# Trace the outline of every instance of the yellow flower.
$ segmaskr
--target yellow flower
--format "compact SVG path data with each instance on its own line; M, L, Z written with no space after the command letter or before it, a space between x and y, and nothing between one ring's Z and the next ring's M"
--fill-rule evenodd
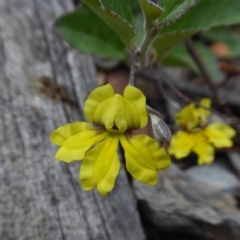
M207 110L201 107L196 107L193 103L183 108L176 116L175 119L177 124L183 128L183 130L179 131L172 136L172 140L169 149L169 153L175 155L176 159L181 159L189 155L191 151L195 152L198 156L198 163L199 165L212 163L214 156L214 148L232 147L233 143L232 139L236 133L234 129L228 125L223 123L217 123L217 122L206 125L207 121L210 111ZM200 103L202 105L209 108L211 104L211 99L202 99Z
M94 125L92 126L84 122L77 122L60 127L53 132L50 137L51 141L60 147L54 158L68 163L75 160L83 160L81 165L79 178L82 185L85 190L90 190L96 187L100 194L104 195L113 189L116 177L119 174L120 164L117 153L118 144L120 142L125 151L126 167L130 174L137 180L143 183L153 185L157 183L158 177L158 170L167 168L171 164L170 159L163 148L159 146L156 140L145 135L132 135L130 130L139 129L147 125L148 117L146 110L146 101L145 97L140 90L130 85L126 87L123 96L114 93L113 87L109 84L94 90L89 96L85 103L84 111L86 119Z

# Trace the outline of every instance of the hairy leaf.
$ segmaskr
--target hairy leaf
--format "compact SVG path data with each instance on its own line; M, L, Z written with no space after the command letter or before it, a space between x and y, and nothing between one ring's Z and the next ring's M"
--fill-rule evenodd
M161 25L165 27L172 24L176 21L187 12L194 6L198 3L199 0L161 0L160 4L161 6L165 11L162 15L159 20L161 23Z
M125 47L123 43L113 30L109 26L105 24L103 20L90 9L84 5L83 7L72 13L66 15L59 19L56 24L57 28L63 37L73 46L79 49L84 52L97 54L106 57L123 58L125 54L124 49Z
M105 7L100 1L101 0L83 0L84 3L90 8L108 25L112 28L112 30L116 32L116 33L126 46L130 47L131 45L132 38L134 37L135 33L134 28L131 23L128 22L123 16L127 18L129 17L127 12L123 11L116 10L116 6L114 5L115 12L110 9ZM113 2L111 5L108 1L105 1L105 4L107 4L107 6L113 6ZM122 0L120 1L113 1L116 2L121 2ZM122 15L119 14L120 11ZM111 36L108 37L111 38ZM93 20L88 20L91 21Z
M157 19L161 16L164 11L159 5L149 0L138 0L144 14L146 21L150 23Z
M208 29L214 27L224 25L228 25L235 24L240 22L240 4L239 0L201 0L194 8L189 11L177 21L173 25L169 26L162 30L161 35L157 38L153 44L157 51L159 57L168 51L177 44L186 38L190 36L199 31ZM174 39L170 43L169 39Z
M125 20L131 24L132 24L133 20L132 19L132 10L131 5L129 1L130 0L123 0L119 1L115 0L101 0L102 4L104 7L104 8L108 9L113 12L117 14L123 18Z
M163 33L167 33L179 31L194 30L198 31L199 30L207 29L218 26L225 25L235 24L240 22L240 4L239 0L201 0L194 8L183 16L179 21L163 30Z

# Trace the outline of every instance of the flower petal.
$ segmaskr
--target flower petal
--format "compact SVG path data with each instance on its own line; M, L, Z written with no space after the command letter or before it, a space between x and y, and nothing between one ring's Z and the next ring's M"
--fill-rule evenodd
M61 146L65 140L66 140L70 137L83 131L88 130L94 129L93 127L88 124L84 122L76 122L74 123L70 123L66 125L62 126L58 128L54 131L52 133L50 136L50 140L55 144L59 146Z
M184 127L189 130L190 130L197 126L199 122L199 120L197 114L197 110L194 104L192 104L194 103L190 104L185 107L180 111L176 114L175 119L176 122L179 126Z
M108 131L113 132L124 132L128 129L138 129L143 127L147 124L148 118L146 108L146 101L145 97L140 90L132 86L126 86L124 93L124 97L118 94L114 94L113 87L109 84L105 85L105 86L98 88L91 93L86 101L84 110L87 120L97 125L104 126Z
M200 132L194 135L194 141L193 150L198 156L198 163L199 165L208 164L212 163L212 162L214 159L214 149L210 142L208 140L203 134L204 133Z
M178 131L177 133L173 135L170 144L170 148L169 146L168 152L173 155L178 159L181 159L189 155L193 147L194 143L194 141L192 137L192 134L187 132L182 131Z
M206 124L208 116L210 115L210 111L205 109L201 107L198 107L197 110L198 117L199 121L199 125L201 125L202 126ZM201 105L206 107L209 108L211 107L211 100L209 98L205 98L200 101L200 103Z
M128 126L127 120L125 116L125 111L123 103L123 98L120 94L115 94L114 97L104 101L103 103L100 103L96 110L94 114L93 122L104 126L108 131L115 132L124 132L127 130Z
M88 129L84 130L81 132L68 138L68 139L63 142L60 148L57 152L55 156L56 160L64 161L68 163L75 160L79 160L83 159L85 154L88 150L90 147L106 138L106 137L108 133L105 130L104 132L93 128L92 129Z
M123 134L120 139L122 145L125 151L126 164L126 168L135 179L143 183L151 185L156 185L158 178L158 170L166 168L170 166L171 162L170 158L162 147L159 147L157 141L145 135L140 135L134 136L129 139L128 140Z
M212 123L207 127L205 128L203 133L207 136L209 140L215 147L219 148L226 147L230 147L233 145L233 141L230 139L236 135L236 131L233 128L226 124L222 123Z
M130 85L128 85L125 89L123 94L124 100L124 106L125 104L127 122L131 129L137 129L145 127L148 121L148 118L146 108L146 99L142 92L138 89Z
M93 119L96 108L100 105L99 104L108 99L114 96L114 92L113 87L109 84L99 87L92 91L85 102L84 109L85 116L88 121L92 123L93 123Z
M109 135L105 140L89 151L85 156L82 162L80 170L80 180L82 185L85 190L90 190L96 187L101 195L105 195L114 188L115 180L117 175L118 175L120 167L120 162L117 155L117 149L119 140L118 136L113 137Z

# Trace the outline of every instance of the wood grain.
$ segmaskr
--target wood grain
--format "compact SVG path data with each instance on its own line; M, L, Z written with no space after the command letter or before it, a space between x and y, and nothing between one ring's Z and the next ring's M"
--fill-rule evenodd
M0 159L1 163L0 174L0 240L36 240L40 239L49 240L57 239L82 240L140 240L145 239L136 207L136 202L131 190L124 171L120 173L115 190L106 197L101 197L95 191L89 192L83 191L78 180L79 163L69 165L53 160L56 147L49 142L49 135L56 127L71 122L83 120L83 108L84 102L89 93L96 85L96 72L91 58L72 49L54 33L53 25L58 17L74 8L71 1L59 0L0 0L0 7Z

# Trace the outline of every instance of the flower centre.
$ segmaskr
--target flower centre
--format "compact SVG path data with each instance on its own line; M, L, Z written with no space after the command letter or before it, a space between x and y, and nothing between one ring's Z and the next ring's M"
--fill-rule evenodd
M118 126L114 123L112 127L107 129L105 127L106 131L116 133L124 133L124 131L120 130Z

